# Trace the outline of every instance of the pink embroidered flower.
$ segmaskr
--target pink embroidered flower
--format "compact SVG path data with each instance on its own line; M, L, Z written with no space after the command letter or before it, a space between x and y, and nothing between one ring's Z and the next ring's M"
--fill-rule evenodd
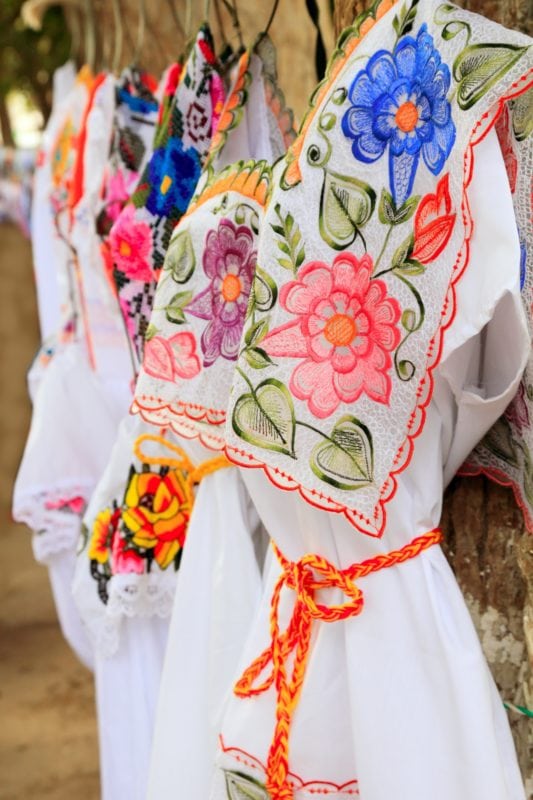
M139 574L143 574L145 570L144 559L132 548L127 546L128 542L117 530L113 536L112 547L112 568L113 574L129 574L134 573Z
M138 177L138 173L131 173L128 177L128 181L126 182L125 174L119 169L115 174L109 176L106 184L104 200L106 207L106 213L108 218L114 223L127 202L131 194L132 187L136 182Z
M190 379L196 376L201 370L201 366L196 349L196 341L192 332L181 332L168 339L160 336L154 336L146 342L143 365L145 372L153 377L167 381L173 381L181 379Z
M270 356L303 359L291 375L290 386L293 395L308 402L309 409L317 418L325 418L333 413L341 402L352 403L364 393L379 403L388 403L391 390L390 370L392 363L390 354L400 342L400 332L397 325L401 311L397 300L387 296L387 285L379 279L371 280L373 261L367 254L360 260L350 253L337 255L332 266L322 262L310 262L301 269L296 280L285 285L280 292L280 302L284 309L297 316L295 320L271 331L261 345Z
M130 279L147 282L151 282L154 276L150 264L150 258L152 247L150 226L145 223L135 219L135 206L127 205L120 214L109 235L109 243L115 265L122 272Z
M44 507L48 510L61 510L70 511L78 515L81 515L85 509L86 503L84 498L80 496L76 496L72 498L61 498L55 501L47 500Z
M229 360L236 360L256 261L253 235L246 226L235 226L231 220L223 219L217 229L208 232L203 257L203 269L210 281L209 286L195 297L186 307L187 313L209 322L201 337L201 345L204 355L204 366L211 366L220 355Z
M428 194L421 201L415 214L414 227L414 245L412 253L413 258L424 264L436 259L445 248L451 236L455 222L456 215L452 212L451 199L449 189L449 174L445 174L438 182L435 194Z

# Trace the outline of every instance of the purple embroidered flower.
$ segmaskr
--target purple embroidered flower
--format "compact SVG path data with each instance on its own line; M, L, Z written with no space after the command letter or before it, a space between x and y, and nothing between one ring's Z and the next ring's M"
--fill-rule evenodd
M352 151L355 158L366 163L374 163L389 147L389 175L391 190L397 204L402 204L410 194L421 154L428 169L436 176L441 171L453 147L456 132L447 95L450 85L450 72L434 45L431 36L423 24L416 38L405 36L397 44L392 54L382 49L371 57L366 67L357 74L349 90L349 98L352 104L342 119L343 134L353 140Z
M204 366L211 366L220 355L229 360L236 360L256 261L253 235L247 227L243 226L236 227L229 219L223 219L217 230L212 230L207 234L203 258L204 273L210 278L210 285L195 297L186 308L187 313L209 322L201 337L201 345L204 356Z

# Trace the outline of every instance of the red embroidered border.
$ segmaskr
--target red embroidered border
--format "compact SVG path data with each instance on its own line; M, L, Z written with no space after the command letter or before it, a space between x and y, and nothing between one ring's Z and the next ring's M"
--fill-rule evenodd
M305 781L296 774L291 772L289 775L296 791L300 791L304 790L309 794L323 795L324 796L342 793L359 797L358 781L355 779L340 785L336 784L330 781L323 781L319 780ZM260 760L243 750L235 747L227 747L224 742L222 734L219 734L219 741L220 747L223 753L228 755L245 766L266 773L265 767Z

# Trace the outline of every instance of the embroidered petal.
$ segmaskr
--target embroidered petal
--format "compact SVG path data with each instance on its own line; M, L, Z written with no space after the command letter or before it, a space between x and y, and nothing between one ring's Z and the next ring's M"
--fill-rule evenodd
M299 358L305 358L308 354L308 348L301 327L299 319L288 323L273 330L262 340L261 345L264 350L271 356L277 356Z
M333 385L333 368L329 362L316 362L307 359L298 366L291 377L290 386L291 390L296 397L308 401L310 411L317 417L322 419L331 415L336 409L340 402Z

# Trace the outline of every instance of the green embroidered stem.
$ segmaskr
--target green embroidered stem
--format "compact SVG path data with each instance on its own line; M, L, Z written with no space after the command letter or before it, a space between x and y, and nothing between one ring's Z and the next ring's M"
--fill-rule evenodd
M409 281L395 270L394 273L398 279L402 281L411 291L418 306L419 318L413 325L408 316L409 309L404 312L402 316L402 323L407 332L394 354L394 364L397 376L401 381L405 382L411 380L415 373L416 369L415 365L410 360L399 361L399 352L410 336L422 326L425 315L425 308L420 294Z
M374 270L376 270L384 254L386 249L394 226L390 225L386 235L384 241L383 245L374 265ZM374 274L373 273L372 279L376 278L386 273L391 271L395 267L391 267Z

